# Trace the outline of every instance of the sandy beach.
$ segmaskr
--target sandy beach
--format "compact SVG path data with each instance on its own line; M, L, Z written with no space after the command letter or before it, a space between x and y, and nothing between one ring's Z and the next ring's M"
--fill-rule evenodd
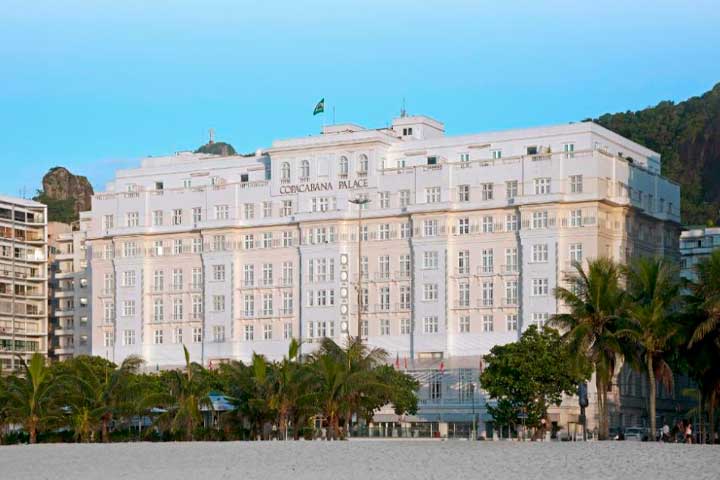
M42 479L142 479L165 480L188 479L273 479L277 478L308 479L456 479L483 478L520 480L529 479L644 479L673 478L720 479L720 447L670 444L650 444L637 442L537 443L438 441L357 441L344 442L288 442L160 443L24 445L0 447L0 479Z

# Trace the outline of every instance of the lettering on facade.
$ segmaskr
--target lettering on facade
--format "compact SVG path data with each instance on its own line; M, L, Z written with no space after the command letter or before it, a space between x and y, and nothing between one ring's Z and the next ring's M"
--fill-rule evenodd
M280 188L280 194L284 195L288 194L305 193L339 190L350 190L363 188L367 188L368 182L366 178L351 180L341 180L334 184L331 182L324 182L306 183L294 185L282 185Z

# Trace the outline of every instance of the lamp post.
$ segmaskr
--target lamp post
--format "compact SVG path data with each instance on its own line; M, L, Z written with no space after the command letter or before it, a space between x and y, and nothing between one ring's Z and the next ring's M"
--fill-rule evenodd
M349 200L349 202L358 206L358 243L357 266L358 278L356 287L357 291L357 340L359 344L362 340L361 336L362 324L362 245L362 214L363 206L371 202L367 197L359 196L354 199ZM348 328L348 336L350 336L350 331Z
M477 440L477 435L476 431L477 419L475 411L475 386L474 382L470 384L470 392L472 399L472 413L473 417L472 432L472 441Z

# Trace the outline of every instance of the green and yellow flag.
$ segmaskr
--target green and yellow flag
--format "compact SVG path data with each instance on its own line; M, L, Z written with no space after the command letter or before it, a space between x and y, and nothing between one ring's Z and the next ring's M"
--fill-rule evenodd
M322 98L317 104L314 109L313 114L314 116L320 113L323 113L324 111L324 98Z

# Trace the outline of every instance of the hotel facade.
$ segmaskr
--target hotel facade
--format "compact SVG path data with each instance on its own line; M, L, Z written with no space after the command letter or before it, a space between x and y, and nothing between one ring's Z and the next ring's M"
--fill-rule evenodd
M251 155L225 157L187 153L144 159L139 168L118 171L104 192L94 194L91 213L85 214L92 294L92 352L117 362L132 354L142 355L152 367L173 367L183 364L182 343L188 347L192 359L207 365L232 359L248 361L254 351L276 360L285 354L291 337L303 341L303 353L310 353L324 336L340 341L357 333L358 308L361 314L361 334L372 345L388 350L391 360L422 378L421 405L431 415L435 404L479 407L483 400L475 384L481 359L494 345L514 341L529 325L542 325L561 308L552 291L564 282L573 262L606 255L623 262L639 254L678 256L679 187L660 175L660 155L591 122L447 137L442 123L424 116L403 116L387 128L367 129L351 124L326 126L320 135L277 141ZM363 206L350 202L368 200Z

